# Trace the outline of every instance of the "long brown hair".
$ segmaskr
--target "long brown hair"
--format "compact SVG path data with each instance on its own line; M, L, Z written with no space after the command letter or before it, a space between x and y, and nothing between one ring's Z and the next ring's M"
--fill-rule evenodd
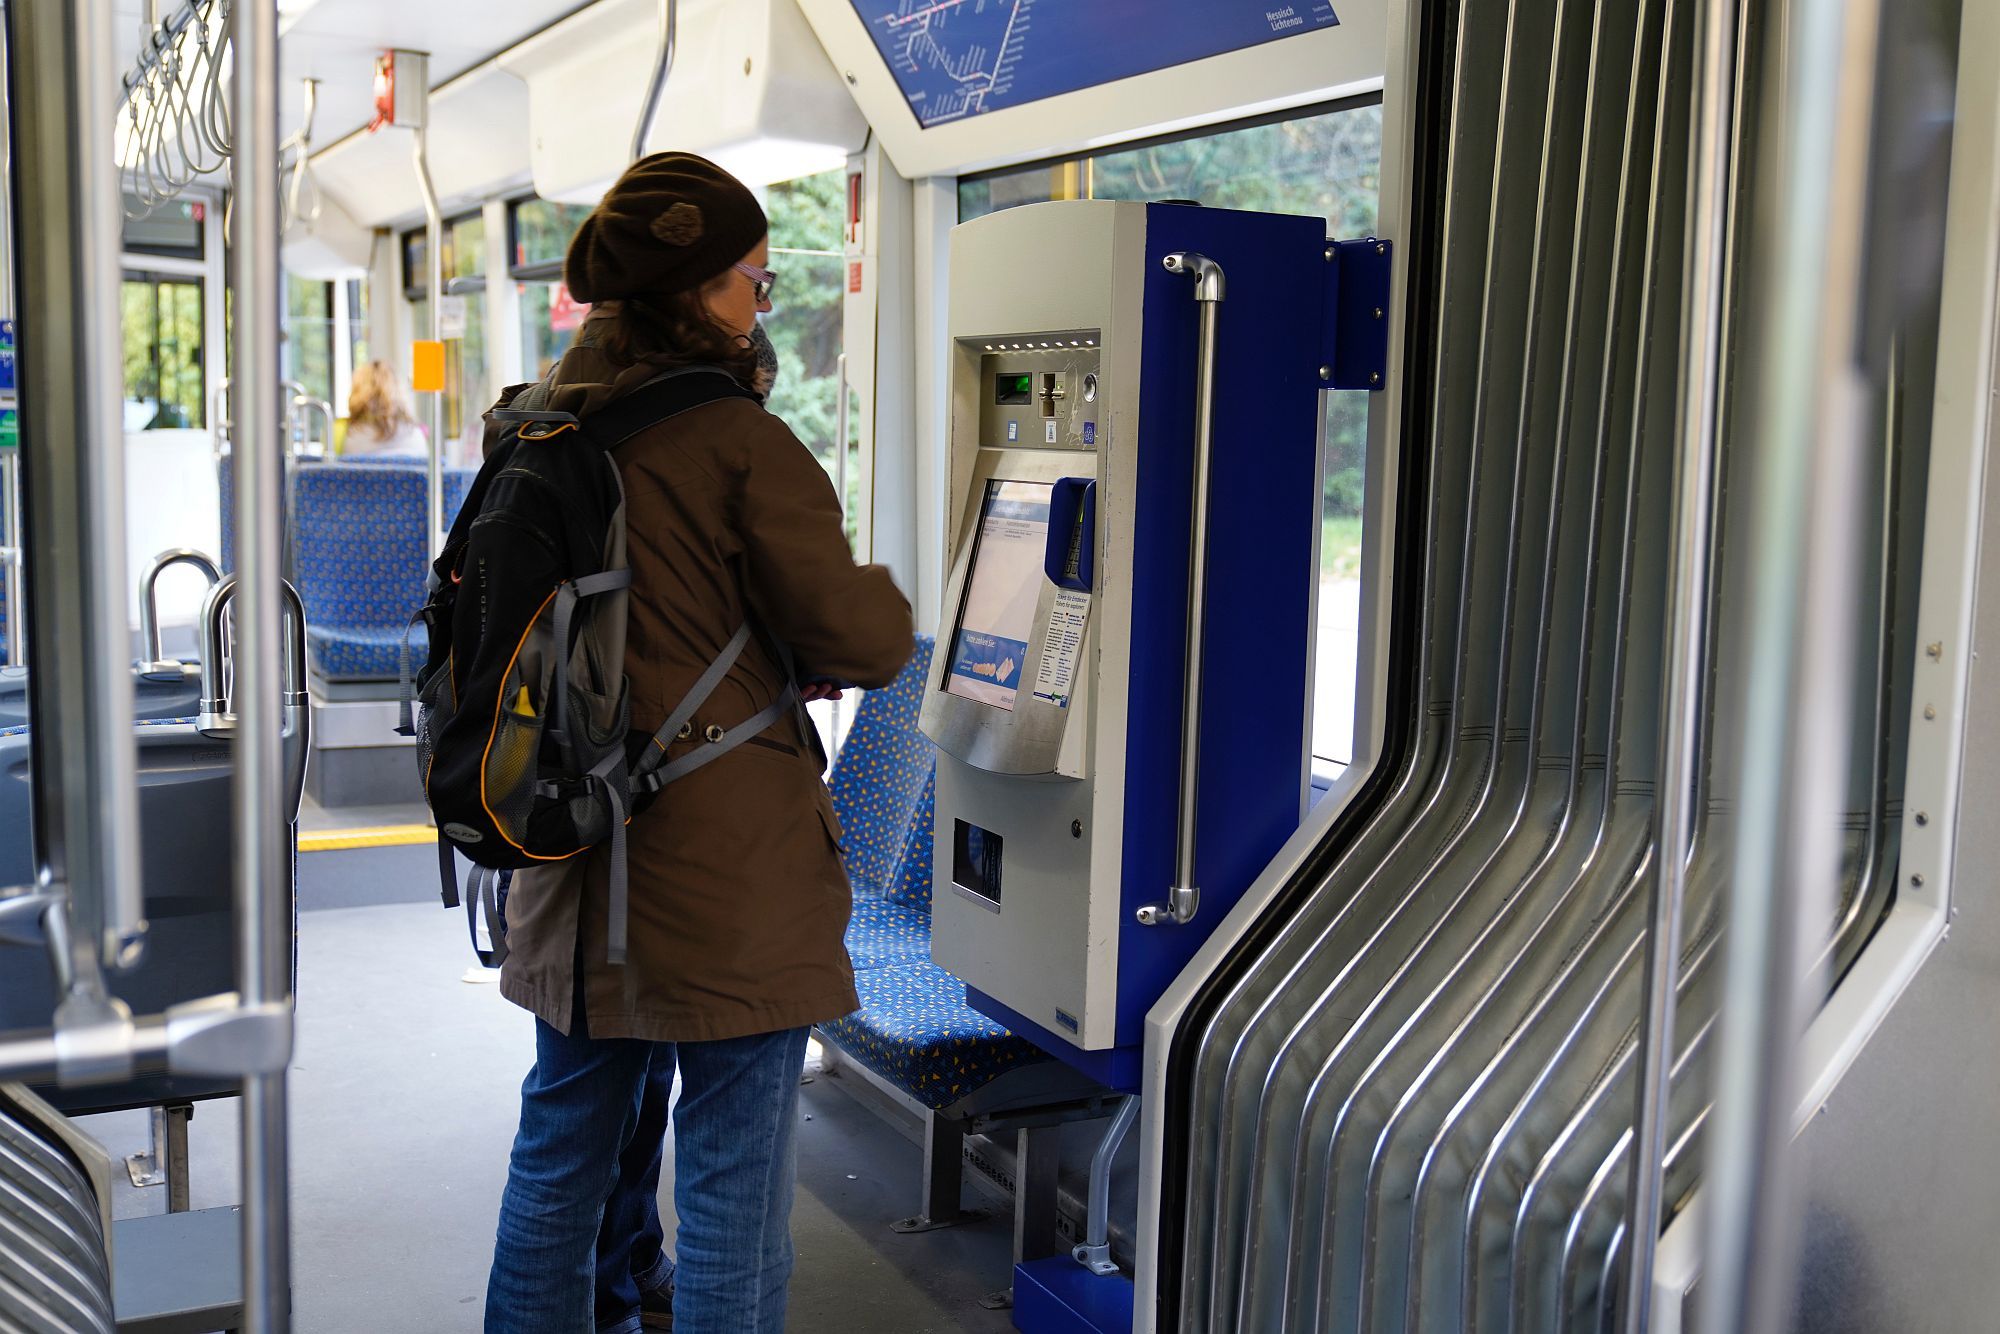
M409 400L395 371L386 361L374 360L355 368L348 403L348 429L366 428L387 442L405 429L417 428L418 424L410 408Z
M711 319L702 300L702 288L665 295L600 302L588 319L592 342L614 361L629 365L643 362L666 369L709 364L725 370L745 386L753 385L757 368L756 354L746 337L731 333Z

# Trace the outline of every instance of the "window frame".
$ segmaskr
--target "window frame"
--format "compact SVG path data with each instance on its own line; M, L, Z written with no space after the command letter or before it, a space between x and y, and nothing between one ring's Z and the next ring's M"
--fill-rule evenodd
M444 249L445 295L460 295L485 290L484 249L480 246L478 256L479 270L471 275L455 277L449 275L456 253L457 228L469 222L483 222L483 208L474 208L443 219L440 228ZM426 272L421 275L414 272L413 255L416 247L428 241L428 225L404 230L399 236L402 291L405 301L415 304L428 296L428 260L424 266Z
M568 207L562 201L550 200L535 194L515 196L506 201L506 252L509 257L507 276L515 282L559 282L563 279L564 259L560 257L528 263L519 262L515 257L520 254L519 213L524 206L539 203Z

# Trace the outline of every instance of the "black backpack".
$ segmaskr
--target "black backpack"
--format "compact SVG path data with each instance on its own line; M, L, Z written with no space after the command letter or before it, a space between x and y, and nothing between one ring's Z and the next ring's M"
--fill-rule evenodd
M654 735L631 734L624 661L628 593L624 494L612 451L639 432L678 414L723 398L757 398L721 369L702 367L668 373L587 417L513 407L494 411L503 434L477 475L430 576L428 599L410 622L427 626L429 656L414 683L418 716L413 719L408 637L403 649L403 732L415 736L420 778L438 827L444 906L460 906L455 851L480 867L464 899L476 949L489 964L504 958L504 872L566 860L604 842L611 846L608 962L623 965L627 938L626 824L662 787L768 728L798 703L791 685L769 708L668 764L665 750L738 659L753 631L746 622ZM535 385L513 401L546 402L546 391ZM493 945L481 949L481 912Z

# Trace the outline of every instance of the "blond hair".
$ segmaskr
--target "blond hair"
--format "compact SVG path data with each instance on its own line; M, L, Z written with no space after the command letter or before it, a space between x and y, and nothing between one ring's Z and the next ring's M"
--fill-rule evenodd
M416 428L418 424L411 409L409 397L393 367L381 360L374 360L355 368L348 403L348 429L364 428L384 440L390 440L403 430Z

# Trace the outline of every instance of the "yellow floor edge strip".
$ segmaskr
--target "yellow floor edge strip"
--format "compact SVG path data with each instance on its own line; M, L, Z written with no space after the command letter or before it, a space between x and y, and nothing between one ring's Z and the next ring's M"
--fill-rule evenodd
M427 824L403 824L349 829L332 829L304 832L299 835L298 846L301 852L336 851L383 847L411 846L434 843L437 836L436 828Z

